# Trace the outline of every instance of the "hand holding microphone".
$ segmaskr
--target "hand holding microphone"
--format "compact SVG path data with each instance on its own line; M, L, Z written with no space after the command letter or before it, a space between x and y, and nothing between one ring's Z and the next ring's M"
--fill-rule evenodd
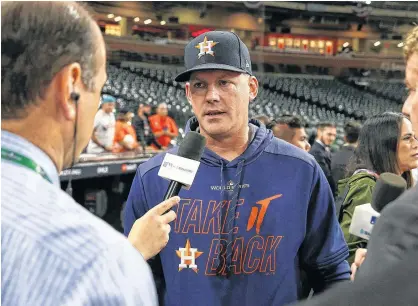
M176 217L176 213L170 209L180 202L178 195L182 187L189 188L193 181L200 163L199 162L205 146L206 140L202 135L194 132L189 132L180 145L177 155L167 153L163 161L158 175L170 180L169 186L162 202L151 209L134 223L128 237L128 239L131 243L142 255L147 260L158 254L167 244L169 240L169 234L171 230L170 222L174 221Z
M177 196L162 202L151 209L143 216L135 221L129 234L128 239L133 246L141 253L145 260L147 260L159 253L167 244L169 240L169 234L171 230L170 222L176 219L176 213L170 209L175 205L179 203L180 198ZM171 210L168 213L164 213L169 210Z

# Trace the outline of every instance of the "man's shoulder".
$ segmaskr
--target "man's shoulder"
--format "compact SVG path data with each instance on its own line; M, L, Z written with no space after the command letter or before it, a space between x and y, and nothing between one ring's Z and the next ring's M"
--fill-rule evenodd
M316 141L315 141L312 145L310 152L310 153L315 152L320 152L325 151L325 148L320 144Z
M264 151L267 153L275 155L278 157L284 158L283 157L291 159L295 162L307 165L311 167L315 167L315 160L312 155L293 145L287 142L277 138L273 138L271 142Z
M48 253L52 256L66 262L75 268L80 267L95 258L99 257L110 248L121 246L127 242L123 235L115 230L103 220L93 215L64 192L56 187L46 183L42 191L31 192L32 201L22 198L6 202L7 198L2 196L2 231L6 230L14 237L22 237L35 248ZM19 205L20 209L14 209L15 205ZM17 224L14 220L22 220Z

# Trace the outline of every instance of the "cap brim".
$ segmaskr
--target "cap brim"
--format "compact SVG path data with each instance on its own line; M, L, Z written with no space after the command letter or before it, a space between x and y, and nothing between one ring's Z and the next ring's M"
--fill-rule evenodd
M208 64L203 64L192 68L183 72L176 76L175 81L178 82L185 82L190 80L190 74L196 71L213 70L224 70L228 71L239 72L249 74L249 72L239 68L228 65L223 64L207 63Z

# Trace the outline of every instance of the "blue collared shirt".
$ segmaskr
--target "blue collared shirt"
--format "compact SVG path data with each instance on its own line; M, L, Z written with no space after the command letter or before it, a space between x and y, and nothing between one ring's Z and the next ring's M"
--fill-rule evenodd
M6 160L1 160L1 240L1 275L2 305L43 305L157 305L156 293L151 271L143 258L123 236L110 227L107 223L91 214L60 189L58 172L50 158L41 150L23 138L2 130L1 146L24 155L37 163L46 173L51 180L52 184L34 171Z

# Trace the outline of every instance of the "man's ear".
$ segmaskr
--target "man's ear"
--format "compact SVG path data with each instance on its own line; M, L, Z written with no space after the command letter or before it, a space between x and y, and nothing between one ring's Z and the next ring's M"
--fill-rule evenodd
M251 102L257 97L258 91L258 86L259 86L257 78L254 76L250 76L249 79L249 90L250 102Z
M63 68L55 77L53 81L56 86L56 100L58 104L58 108L61 112L66 120L74 120L76 115L76 108L75 101L72 99L71 94L76 94L80 95L80 91L83 86L81 78L81 66L77 63L73 63Z

